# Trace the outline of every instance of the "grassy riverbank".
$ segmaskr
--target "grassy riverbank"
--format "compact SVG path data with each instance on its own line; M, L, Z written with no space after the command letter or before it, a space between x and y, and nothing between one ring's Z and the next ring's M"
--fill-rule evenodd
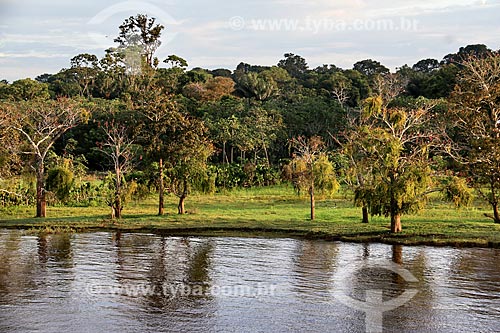
M128 203L124 210L124 218L118 221L109 221L109 207L48 207L48 219L33 219L34 207L19 207L0 210L0 228L16 228L47 231L67 230L80 231L111 230L156 232L174 235L202 235L299 237L360 242L381 242L395 244L417 245L422 244L440 246L475 246L500 248L500 225L493 223L482 215L489 212L488 207L477 204L475 208L457 210L436 198L430 201L425 211L415 215L403 216L403 232L396 235L389 234L389 219L382 217L373 217L369 224L361 224L361 209L353 207L351 200L340 195L336 198L317 202L317 219L313 221L308 220L309 204L307 199L296 197L291 188L281 187L240 190L211 196L195 195L188 197L187 204L188 214L181 216L176 214L176 197L168 197L166 215L161 217L156 215L156 202L154 197L143 201Z

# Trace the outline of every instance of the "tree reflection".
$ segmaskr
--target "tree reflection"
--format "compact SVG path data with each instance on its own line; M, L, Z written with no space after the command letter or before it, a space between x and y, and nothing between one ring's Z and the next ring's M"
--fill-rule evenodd
M326 298L330 298L330 292L332 288L332 279L337 253L337 245L333 243L313 241L301 241L297 243L296 255L294 259L294 270L296 277L294 286L297 292L303 293L306 295L318 296ZM310 293L312 289L315 293Z
M44 264L49 261L53 262L57 266L65 268L69 268L73 266L72 258L71 233L61 233L49 235L44 233L39 233L37 240L37 250L39 262Z
M123 291L136 291L135 295L129 295L125 292L119 296L127 302L132 302L142 308L142 316L135 319L146 322L149 316L154 316L155 320L147 323L149 327L160 327L164 331L178 324L178 319L173 318L186 316L191 320L202 321L209 317L209 311L211 307L208 302L211 298L210 293L206 291L211 287L210 273L210 259L213 249L213 242L208 239L201 239L166 237L160 237L152 235L138 235L123 234L112 237L117 253L117 280ZM164 314L160 321L156 316L159 312ZM141 238L149 238L148 243Z

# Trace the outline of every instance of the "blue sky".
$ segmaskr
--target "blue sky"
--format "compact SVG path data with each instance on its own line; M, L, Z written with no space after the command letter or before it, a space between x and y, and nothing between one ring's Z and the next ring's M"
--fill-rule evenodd
M357 61L369 58L377 60L392 69L426 58L442 59L444 55L457 51L460 46L482 43L493 49L500 49L500 0L409 0L405 1L369 0L258 0L254 1L176 0L123 1L107 0L68 1L64 0L0 0L0 79L14 80L46 73L55 73L68 66L70 58L81 53L91 53L101 56L106 48L114 45L112 40L118 35L118 27L125 18L138 13L149 14L166 27L162 38L163 44L156 54L161 60L173 53L186 59L191 67L220 68L234 69L239 62L263 65L275 65L288 51L303 56L312 68L324 64L333 64L348 69Z

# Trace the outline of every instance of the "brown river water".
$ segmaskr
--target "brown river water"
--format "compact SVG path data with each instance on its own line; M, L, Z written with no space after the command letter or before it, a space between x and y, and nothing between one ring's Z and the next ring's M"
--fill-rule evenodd
M0 230L0 332L296 332L500 332L500 249L411 247L376 244L358 244L290 239L238 238L171 237L152 234L104 232L40 236L26 235L20 230Z

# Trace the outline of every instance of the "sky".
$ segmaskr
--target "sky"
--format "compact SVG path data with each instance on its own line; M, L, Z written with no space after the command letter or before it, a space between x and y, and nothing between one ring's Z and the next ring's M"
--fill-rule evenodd
M235 0L227 1L205 0L160 0L136 1L96 0L76 1L60 0L0 0L0 79L14 80L48 73L52 74L69 67L71 57L83 53L90 53L102 57L105 49L115 46L113 39L117 37L120 25L125 18L140 13L153 17L165 27L162 37L162 44L156 55L161 61L172 53L186 59L191 67L235 69L240 62L258 65L276 65L286 52L297 54L305 58L311 69L326 63L349 69L355 62L366 59L375 59L393 70L406 64L411 65L422 59L431 58L440 60L447 54L457 52L459 47L471 44L485 44L493 50L500 49L500 0L407 0L403 1L373 0L257 0L251 1Z

